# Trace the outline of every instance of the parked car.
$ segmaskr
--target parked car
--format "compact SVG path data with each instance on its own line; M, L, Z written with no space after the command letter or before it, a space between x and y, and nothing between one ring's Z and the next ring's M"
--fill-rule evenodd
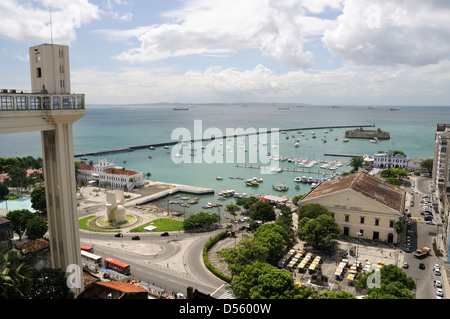
M165 232L161 233L161 236L169 236L169 233L168 232Z
M133 235L132 240L140 240L140 237L138 236L134 236Z
M442 284L441 281L437 280L435 282L435 287L438 288L442 288Z
M434 275L440 276L441 274L440 269L439 268L435 268L433 271Z
M425 264L424 263L420 263L419 266L420 269L425 269Z
M409 268L409 264L406 262L404 262L402 267L405 269Z
M437 288L436 291L436 295L440 297L443 297L443 292L441 288Z
M123 234L122 233L118 233L113 236L117 237L123 237Z

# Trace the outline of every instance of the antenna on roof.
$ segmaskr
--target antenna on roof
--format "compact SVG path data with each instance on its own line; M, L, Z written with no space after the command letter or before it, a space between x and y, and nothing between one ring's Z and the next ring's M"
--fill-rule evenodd
M53 40L52 27L51 11L52 7L50 3L49 6L49 10L50 24L51 40L51 44L53 44Z

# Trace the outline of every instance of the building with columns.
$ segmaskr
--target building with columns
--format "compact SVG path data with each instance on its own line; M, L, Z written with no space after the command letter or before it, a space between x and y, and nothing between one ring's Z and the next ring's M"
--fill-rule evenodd
M398 237L394 229L395 224L402 218L405 207L406 193L402 190L387 183L382 180L368 174L360 172L356 173L334 180L321 183L301 199L300 205L315 203L322 205L331 212L336 222L340 225L344 236L351 237L357 237L357 233L362 238L389 243L397 243Z
M42 44L29 48L32 93L26 93L4 89L0 90L0 134L36 131L41 131L43 166L45 183L52 268L60 268L69 272L68 276L76 277L71 288L76 295L83 290L82 272L77 274L72 271L78 266L82 267L81 260L76 195L76 187L74 161L72 124L85 115L85 94L72 94L70 86L70 76L68 46L53 44Z

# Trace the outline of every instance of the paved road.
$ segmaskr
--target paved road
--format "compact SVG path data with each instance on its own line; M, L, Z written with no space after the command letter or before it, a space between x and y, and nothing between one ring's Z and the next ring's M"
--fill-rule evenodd
M436 289L433 281L438 280L442 282L447 282L444 268L444 261L436 256L433 250L430 256L420 259L415 258L412 254L405 254L405 260L409 265L409 269L404 269L408 275L416 281L417 289L416 298L421 299L436 299ZM426 247L433 248L433 240L443 231L441 227L436 225L440 221L439 214L434 213L435 221L435 225L428 225L423 221L423 217L420 213L422 210L422 204L420 201L423 195L430 194L429 189L429 183L430 179L425 177L415 177L415 187L405 189L408 193L408 197L413 191L415 192L414 201L414 207L409 207L412 217L420 217L421 221L417 223L412 223L412 230L415 230L416 235L411 236L411 251L421 247ZM439 276L433 274L433 270L434 264L440 264L442 274ZM445 284L443 289L444 291L444 298L447 298L447 294L450 293L448 289L448 285ZM425 264L425 269L419 269L419 263Z
M210 294L217 299L227 294L228 285L215 277L205 268L202 258L202 251L204 244L220 230L199 234L192 234L181 232L173 232L167 237L161 237L159 233L151 233L139 234L140 241L131 241L132 234L125 234L120 238L115 238L113 234L86 232L80 232L80 241L85 244L93 245L95 249L95 254L120 260L130 264L132 271L132 277L155 285L170 291L180 292L185 294L189 286L193 287L203 293ZM173 266L173 256L184 260L184 270ZM181 252L181 246L177 244L177 240L187 240L191 239L192 243ZM138 251L131 249L127 250L118 249L118 245L129 247L130 243L136 244Z

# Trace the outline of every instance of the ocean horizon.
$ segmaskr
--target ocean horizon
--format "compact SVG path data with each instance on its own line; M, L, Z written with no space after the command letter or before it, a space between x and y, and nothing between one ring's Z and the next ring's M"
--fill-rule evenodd
M170 207L171 210L190 213L202 210L201 206L209 202L217 202L217 195L222 190L234 190L239 193L254 194L268 194L291 197L309 192L310 184L299 183L300 188L294 188L295 177L331 178L331 174L351 170L345 163L349 161L350 157L328 156L324 154L348 154L373 156L376 151L401 150L411 159L416 157L427 158L432 157L434 152L434 136L437 124L450 117L450 107L438 106L400 106L398 111L390 111L390 106L349 106L331 107L281 103L277 104L183 104L188 110L173 111L173 107L179 107L182 103L86 107L86 115L73 124L74 154L179 141L180 136L173 133L182 132L192 137L206 135L210 132L226 134L227 130L250 129L267 131L311 127L374 125L374 129L379 128L390 133L391 139L374 143L361 139L351 139L344 144L345 129L321 130L314 132L317 137L313 140L311 131L277 133L279 156L313 160L319 162L301 172L263 172L259 169L239 167L235 165L261 165L269 167L275 163L270 160L272 134L266 135L268 145L252 158L250 152L246 152L244 160L237 155L246 147L249 151L257 142L261 143L262 135L243 139L231 138L220 145L218 140L202 142L204 148L212 147L221 151L223 160L215 152L213 160L205 155L205 150L198 148L193 155L184 157L185 161L178 163L172 152L173 145L168 150L161 147L154 150L146 149L92 156L88 156L86 161L98 162L99 158L105 158L119 166L139 171L150 172L152 181L210 187L216 191L214 195L202 195L199 204L188 208ZM0 157L42 156L39 131L4 135L0 142ZM246 186L245 180L253 177L264 178L259 187ZM325 161L343 164L334 170L319 168ZM276 161L281 169L296 169L295 163ZM272 185L285 184L290 188L285 192L275 191ZM155 204L166 206L168 199L162 199ZM224 212L224 206L235 199L226 199L220 212ZM299 146L293 145L298 138Z

